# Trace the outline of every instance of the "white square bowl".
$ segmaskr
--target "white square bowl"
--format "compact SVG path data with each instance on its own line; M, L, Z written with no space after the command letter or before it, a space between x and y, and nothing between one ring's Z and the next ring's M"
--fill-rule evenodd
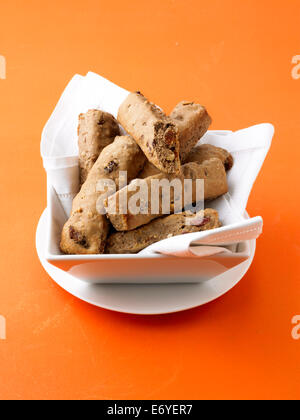
M69 273L79 279L91 283L190 283L206 281L230 269L248 259L250 255L250 248L248 240L237 245L236 252L231 254L220 254L209 257L193 258L165 256L161 254L142 255L138 254L123 254L113 255L109 254L95 255L63 255L59 247L61 233L64 223L68 220L55 191L52 186L48 186L47 193L48 206L47 211L47 231L45 256L47 261L53 265Z

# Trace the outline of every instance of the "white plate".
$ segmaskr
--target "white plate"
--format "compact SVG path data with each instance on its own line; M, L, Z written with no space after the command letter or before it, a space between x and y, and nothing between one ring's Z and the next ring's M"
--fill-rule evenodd
M255 252L256 240L250 241L251 255L248 260L218 276L204 283L190 284L154 284L150 285L144 284L133 284L129 285L125 284L88 284L77 279L65 272L47 262L44 257L45 249L46 225L47 218L44 210L38 225L36 235L36 245L38 256L44 268L51 278L62 288L77 298L95 306L119 312L125 313L146 315L163 314L178 312L196 307L205 304L214 300L221 296L233 288L242 278L248 270L252 262Z

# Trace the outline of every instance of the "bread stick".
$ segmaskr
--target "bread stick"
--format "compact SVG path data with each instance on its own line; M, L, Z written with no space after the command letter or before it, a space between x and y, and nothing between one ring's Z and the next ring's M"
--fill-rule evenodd
M159 218L146 225L130 231L113 233L108 239L105 253L110 254L133 254L138 252L154 243L164 239L183 234L207 230L217 228L221 225L219 221L218 212L212 209L206 209L201 211L196 215L191 215L187 212L180 214L175 214ZM191 217L188 225L186 218Z
M196 162L201 164L206 160L213 158L217 158L221 160L224 165L226 171L230 170L233 165L233 158L231 154L225 149L208 144L203 144L193 148L188 154L185 159L185 163L190 162Z
M151 196L151 188L154 181L158 181L166 180L170 182L176 180L180 180L180 192L182 200L181 205L189 205L197 201L197 180L204 179L204 189L203 194L205 200L210 200L226 193L228 190L226 174L223 163L218 159L214 158L204 162L200 165L193 162L182 165L180 174L167 175L162 173L147 178L143 180L135 180L128 186L123 188L115 194L108 197L105 204L107 215L110 221L116 230L121 231L131 230L148 223L152 220L165 214L163 202L166 198L161 187L159 188L156 206L157 210L155 215L152 211L153 203ZM130 203L130 198L136 194L135 187L139 187L139 182L144 182L147 188L148 194L145 202L140 203L140 208L146 211L134 214L128 206L122 214L121 203L125 202ZM185 191L184 180L188 179L192 180L192 190L190 196ZM176 198L174 195L174 188L170 188L170 207L173 211Z
M200 164L207 160L213 158L217 158L221 160L224 165L226 171L230 170L233 165L233 158L231 154L225 149L208 144L201 144L203 145L196 146L188 153L183 163L195 162ZM148 161L147 161L144 167L138 177L142 179L161 173L158 169Z
M129 94L118 110L118 120L124 128L137 142L147 157L149 161L161 171L167 173L177 173L180 169L178 130L174 122L161 111L157 106L150 102L139 92Z
M212 120L207 111L206 108L194 102L183 101L176 105L169 117L175 122L178 128L179 133L180 155L181 162L185 161L186 156L189 152L206 132L211 124Z
M178 130L178 134L180 154L180 158L182 163L190 162L186 158L189 152L206 132L212 120L204 107L198 104L192 102L182 101L175 107L169 117L176 123ZM139 177L143 179L156 174L160 172L151 162L147 161Z
M103 149L108 145L113 142L116 136L120 134L118 123L111 114L99 110L94 109L87 111L87 113L79 115L78 135L79 157L80 176L81 184L85 182L88 174L98 158Z

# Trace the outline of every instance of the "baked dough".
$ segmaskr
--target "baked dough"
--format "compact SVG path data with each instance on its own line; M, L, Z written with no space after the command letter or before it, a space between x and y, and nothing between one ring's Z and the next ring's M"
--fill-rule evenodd
M160 110L157 106L150 102L139 92L135 92L128 95L124 102L121 105L118 112L118 120L124 128L137 142L147 157L149 161L161 171L167 173L177 173L180 169L178 130L176 124Z
M224 165L226 171L230 170L233 165L233 158L231 154L225 149L208 144L203 144L193 148L186 157L185 162L193 162L202 163L207 160L211 158L217 158L221 160Z
M217 158L221 160L224 165L226 171L230 170L234 163L232 155L225 149L208 144L201 144L203 145L196 146L188 153L183 163L195 162L200 164L207 160L213 158ZM147 161L143 169L139 175L139 178L143 179L160 173L158 169L148 161Z
M169 175L161 173L145 179L132 181L130 185L123 188L115 194L108 197L105 203L107 214L111 223L117 231L124 231L131 230L148 223L152 220L166 213L163 208L163 197L163 191L160 187L157 203L157 213L152 215L151 186L153 180L160 181L165 179L171 182L177 178L181 183L181 193L182 201L186 206L196 202L197 198L197 179L204 179L204 200L210 200L225 194L228 190L226 174L223 163L218 158L213 158L202 163L201 165L194 162L188 163L182 166L179 174ZM135 195L139 187L139 182L145 182L147 186L148 195L146 203L140 203L140 208L144 208L146 214L139 213L135 214L129 210L131 209L126 207L127 213L122 215L121 204L125 202L130 203L130 198ZM192 193L190 197L185 193L184 182L185 178L192 180ZM173 188L171 188L170 195L170 211L174 210L174 205L175 201Z
M108 196L110 192L103 192L99 187L99 181L105 179L115 181L117 190L119 187L119 171L127 171L128 182L135 178L145 163L145 156L135 141L129 136L118 136L113 143L104 148L89 174L79 193L74 200L71 215L64 227L62 232L61 245L62 252L69 254L100 254L104 252L106 240L109 229L109 223L105 215L99 213L98 203L102 195Z
M212 122L211 118L204 107L194 102L182 101L175 107L169 117L177 124L180 153L180 158L182 163L189 162L186 158L189 152L206 132ZM139 177L143 179L159 173L159 171L151 162L147 161Z
M217 228L221 226L217 211L212 209L206 209L193 216L186 212L179 214L174 214L154 220L148 224L137 229L126 232L120 232L114 233L109 237L107 242L106 253L111 254L133 254L138 252L154 243L167 238L183 234L207 230ZM190 222L192 224L187 224L186 217L191 217Z
M140 179L144 179L149 177L152 176L159 174L161 171L150 162L147 160L144 167L141 172L138 176Z
M207 111L206 108L199 104L187 101L182 101L174 108L170 115L171 119L175 122L178 128L179 132L180 156L181 162L185 161L186 156L189 152L197 143L207 131L212 122L212 120Z
M79 158L80 175L81 185L86 181L88 174L98 158L103 149L108 145L113 142L116 136L120 134L119 126L115 118L110 114L99 110L93 109L85 113L79 115L78 134Z

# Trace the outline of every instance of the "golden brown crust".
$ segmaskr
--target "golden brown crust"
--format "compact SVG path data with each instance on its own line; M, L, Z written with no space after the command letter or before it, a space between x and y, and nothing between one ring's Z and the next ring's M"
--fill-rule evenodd
M121 136L116 138L114 142L105 148L92 168L78 195L74 198L71 216L63 228L61 242L61 251L67 254L99 254L104 252L105 243L109 228L109 224L105 216L99 213L99 207L97 206L101 197L106 196L111 192L103 193L99 187L99 181L105 179L114 181L119 189L119 171L127 171L128 182L135 178L143 166L145 161L145 156L134 140L128 136Z
M208 129L212 121L205 108L199 104L194 103L192 102L182 101L175 107L170 116L177 126L179 135L178 137L179 141L180 155L181 162L185 163L193 160L186 160L186 156ZM147 161L142 171L138 176L143 179L157 174L160 172L151 162Z
M225 149L208 144L201 144L203 145L196 146L188 153L183 163L195 162L200 164L207 160L213 158L217 158L221 160L224 165L226 171L230 170L234 163L232 155ZM148 161L147 161L143 169L139 175L139 178L143 179L160 173L158 169Z
M221 160L225 167L226 172L231 169L233 165L233 158L231 154L225 149L208 144L203 144L193 148L186 157L185 163L190 162L196 162L201 164L206 160L213 158L217 158Z
M187 212L180 214L174 214L154 220L146 225L130 231L113 233L108 239L105 253L113 254L133 254L138 252L154 243L167 238L187 233L197 232L216 228L220 227L218 212L212 209L207 209L200 212L196 215L191 216ZM187 222L187 217L192 218Z
M170 115L171 119L175 122L178 128L179 133L180 155L181 162L185 161L186 156L189 152L196 144L200 139L207 131L212 122L212 120L207 111L206 108L199 104L192 102L186 101L182 101L174 108Z
M139 178L142 179L148 178L148 177L156 175L160 173L161 171L150 162L147 160L144 167L139 175Z
M110 221L116 230L121 231L131 230L148 223L152 220L166 213L163 208L163 192L160 187L157 203L157 214L152 214L153 203L151 195L151 188L154 180L158 182L164 180L171 182L178 179L181 183L180 186L181 190L182 204L188 205L196 202L197 198L197 180L204 179L204 200L210 200L226 193L228 189L226 174L223 163L218 159L214 158L204 162L200 165L194 162L183 165L179 174L175 175L167 175L162 173L142 180L147 184L148 195L147 202L139 204L145 207L146 214L133 214L128 207L126 214L120 214L120 204L125 202L129 203L131 198L135 195L138 190L140 180L135 180L128 186L123 188L115 194L110 196L106 201L106 211ZM192 180L192 192L191 196L185 195L184 182L185 178ZM174 190L172 187L170 195L170 204L174 203Z
M129 94L120 107L118 114L118 120L124 128L137 142L147 157L149 161L161 171L167 173L177 173L180 168L179 152L178 131L177 127L174 122L161 111L157 106L150 102L139 92Z
M100 110L92 109L87 112L87 113L79 115L78 135L79 157L80 179L82 184L86 181L88 174L98 158L103 149L114 141L115 137L120 134L119 126L115 118L110 114Z

